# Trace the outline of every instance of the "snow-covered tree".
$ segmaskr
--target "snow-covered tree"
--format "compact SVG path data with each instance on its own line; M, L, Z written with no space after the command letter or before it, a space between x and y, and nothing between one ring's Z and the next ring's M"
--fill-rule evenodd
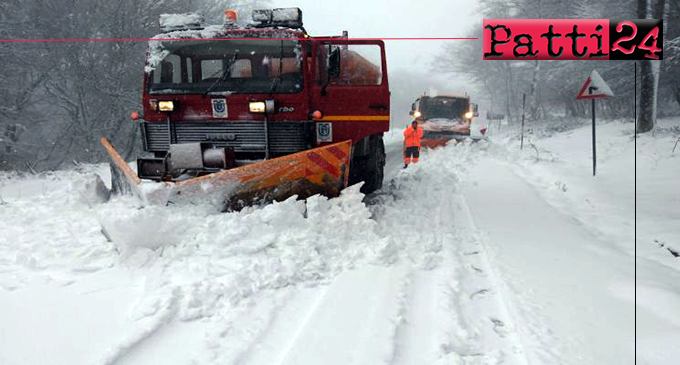
M658 98L658 83L661 66L661 60L642 60L640 63L640 104L638 123L636 127L638 132L642 133L650 131L653 129L656 122ZM665 0L638 0L638 7L637 9L638 17L642 19L648 18L663 19L665 11Z
M104 135L113 140L126 157L131 157L139 147L138 128L130 121L129 113L140 107L141 80L146 44L139 41L120 41L110 42L92 41L88 42L0 42L0 165L0 169L20 168L45 169L57 168L70 161L89 162L101 161L104 156L98 140ZM224 9L236 9L242 12L259 5L266 5L266 1L219 0L194 0L190 1L170 0L77 0L56 2L4 0L0 3L0 39L141 39L148 38L159 32L158 21L160 13L203 12L208 20L221 23Z
M615 93L615 98L598 103L598 116L624 118L633 122L634 70L634 61L481 61L482 55L482 28L477 24L467 36L478 37L478 41L457 41L445 46L432 67L435 72L466 74L478 87L481 95L489 96L496 110L515 117L521 109L522 94L527 94L527 115L532 119L549 118L557 113L571 118L589 115L589 104L575 100L576 94L590 72L595 68L605 78ZM638 61L638 83L645 89L641 99L650 100L645 106L650 116L653 110L650 96L657 90L658 102L670 106L672 94L678 103L667 109L667 113L677 113L680 102L680 32L680 3L676 1L648 0L649 16L644 17L665 18L665 40L664 51L665 61ZM478 12L485 19L524 18L613 18L632 19L639 18L638 11L639 0L584 0L569 2L560 2L549 0L480 0ZM660 65L658 73L649 72L652 64ZM652 82L659 73L664 73L657 86Z

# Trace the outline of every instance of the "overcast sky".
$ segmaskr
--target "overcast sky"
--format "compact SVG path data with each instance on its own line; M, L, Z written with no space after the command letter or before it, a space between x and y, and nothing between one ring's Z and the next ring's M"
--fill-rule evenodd
M377 0L272 0L272 7L298 7L302 10L304 26L311 36L340 35L344 29L349 31L349 36L358 38L409 37L465 37L467 29L476 23L481 26L482 20L473 18L475 1L469 0L400 0L394 1ZM439 52L444 41L427 40L415 41L396 41L386 41L388 68L392 71L402 68L429 72L429 64L435 54ZM450 42L465 42L469 40L451 40Z

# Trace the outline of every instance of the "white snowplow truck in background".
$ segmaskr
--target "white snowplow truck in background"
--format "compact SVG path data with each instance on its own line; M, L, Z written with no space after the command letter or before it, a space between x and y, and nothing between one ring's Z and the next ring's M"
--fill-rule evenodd
M381 187L385 162L383 133L389 130L390 100L384 44L381 40L351 40L345 33L341 36L311 37L303 28L300 8L254 10L252 15L254 23L244 28L236 24L233 12L228 11L224 26L203 27L201 16L194 14L164 15L160 19L163 32L149 42L142 97L143 115L132 113L140 128L144 150L151 156L138 159L136 174L105 137L102 142L111 160L113 192L138 195L149 202L162 204L209 201L224 210L284 199L294 195L303 198L319 193L332 197L349 185L363 181L362 192L369 193ZM157 181L156 188L141 188L142 180Z
M421 126L423 130L424 134L421 142L422 146L432 148L445 145L452 140L458 140L471 138L472 140L480 138L475 134L471 133L473 123L475 118L479 116L477 104L470 102L470 95L445 95L429 96L425 94L414 101L410 113ZM485 136L486 128L480 129L481 137Z

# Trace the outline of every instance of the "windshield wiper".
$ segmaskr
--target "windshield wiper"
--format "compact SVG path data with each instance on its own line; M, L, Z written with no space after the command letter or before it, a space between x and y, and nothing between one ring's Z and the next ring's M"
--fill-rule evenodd
M226 68L220 78L213 83L206 91L204 94L204 96L208 95L217 85L225 81L229 76L231 72L231 69L237 59L238 55L238 51L237 53L236 51L233 57L229 62Z
M278 85L281 80L282 70L282 66L284 54L284 44L282 39L281 41L280 53L279 60L279 68L277 76L275 77L271 86L270 87L269 94L270 96L275 92Z

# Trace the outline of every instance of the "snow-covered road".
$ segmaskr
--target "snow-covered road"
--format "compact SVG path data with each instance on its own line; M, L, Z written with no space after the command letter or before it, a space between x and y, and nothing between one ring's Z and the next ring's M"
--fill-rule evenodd
M424 152L420 163L402 171L400 130L387 134L388 166L383 190L365 199L356 186L345 190L340 198L313 197L304 202L290 200L236 213L218 214L203 207L141 207L134 200L120 199L104 204L93 204L84 186L94 172L105 172L104 166L93 166L36 177L0 176L0 364L461 364L630 364L637 358L643 363L672 364L672 357L655 354L653 346L680 338L678 323L666 320L662 342L655 341L659 318L678 308L677 262L651 248L638 260L645 260L645 277L653 277L656 262L664 262L664 286L645 285L642 289L661 293L669 305L647 300L642 323L648 348L642 355L634 355L634 263L628 185L585 203L580 195L591 181L567 169L586 162L568 163L570 133L535 142L547 158L537 163L508 143L461 144ZM612 167L629 137L623 137L604 148L603 157L610 151ZM677 236L656 216L654 233L669 243ZM613 222L600 230L588 217L598 217L598 209ZM610 125L612 141L625 127ZM113 243L99 231L104 227Z
M634 359L634 319L635 313L634 302L623 298L634 294L634 258L616 249L616 243L603 241L572 218L564 215L546 203L535 190L513 172L509 166L489 159L478 162L470 177L471 185L466 191L466 199L473 208L473 214L479 228L486 233L486 244L494 263L507 285L504 289L514 309L513 316L519 324L519 334L529 346L532 363L540 364L557 363L580 364L618 364L631 363Z

